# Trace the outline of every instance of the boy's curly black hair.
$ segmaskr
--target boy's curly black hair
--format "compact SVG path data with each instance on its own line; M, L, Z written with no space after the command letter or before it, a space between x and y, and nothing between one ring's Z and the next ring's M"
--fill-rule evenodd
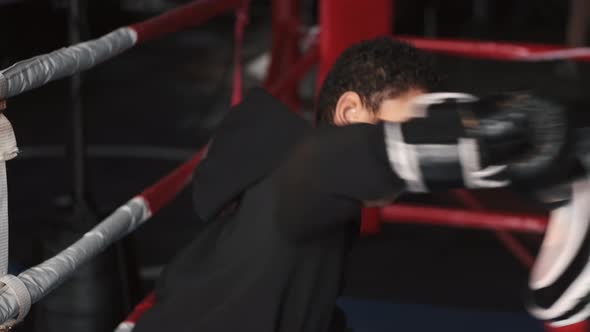
M316 123L320 124L333 123L333 114L339 97L347 91L353 91L359 94L364 105L369 109L376 112L383 101L388 98L393 98L415 88L431 91L437 88L440 80L432 68L431 59L427 54L406 43L394 40L390 37L379 37L374 39L359 42L346 49L337 59L324 80L317 99L316 118Z

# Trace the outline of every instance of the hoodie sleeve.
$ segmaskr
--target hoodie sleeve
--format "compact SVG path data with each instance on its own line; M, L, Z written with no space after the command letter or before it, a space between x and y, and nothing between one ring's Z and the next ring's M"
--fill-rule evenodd
M340 228L344 225L348 225L351 220L358 219L363 202L372 201L393 200L405 187L404 182L393 172L387 156L382 125L357 124L343 127L330 127L317 129L307 134L293 149L280 170L280 178L278 188L278 203L275 212L280 223L289 234L298 236L304 234L312 236L321 232Z

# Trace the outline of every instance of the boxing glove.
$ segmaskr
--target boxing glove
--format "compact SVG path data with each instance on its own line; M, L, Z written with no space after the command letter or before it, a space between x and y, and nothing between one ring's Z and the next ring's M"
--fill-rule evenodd
M419 96L413 102L411 108L414 119L404 123L383 123L387 154L393 170L406 184L406 190L413 192L425 192L453 188L488 188L503 187L513 183L521 185L534 185L539 183L539 178L548 178L555 174L557 169L567 163L568 127L564 111L561 106L530 96L498 95L481 98L466 94L452 93L435 93Z
M544 190L538 197L551 206L547 229L538 255L530 275L526 307L532 315L541 320L548 321L550 325L557 326L571 325L587 319L590 315L590 266L589 262L590 252L590 179L587 175L569 183L561 184Z

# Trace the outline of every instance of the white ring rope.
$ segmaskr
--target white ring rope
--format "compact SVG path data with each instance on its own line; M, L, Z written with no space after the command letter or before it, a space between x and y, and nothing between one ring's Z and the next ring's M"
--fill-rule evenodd
M24 283L17 277L12 275L6 275L0 279L0 283L4 283L4 286L0 292L10 291L15 297L18 304L18 314L16 318L10 319L3 324L0 325L0 331L13 329L12 327L22 322L30 310L32 304L30 294Z
M16 63L0 72L0 99L5 99L38 87L50 82L90 68L115 56L132 47L137 42L137 35L135 31L127 26L114 31L97 39L78 44Z
M21 273L18 277L30 295L31 304L37 302L67 279L81 266L102 252L110 245L138 227L152 216L147 203L141 196L137 196L114 212L80 239L60 253L44 262ZM22 309L22 300L17 291L0 293L0 322L5 322L18 315Z

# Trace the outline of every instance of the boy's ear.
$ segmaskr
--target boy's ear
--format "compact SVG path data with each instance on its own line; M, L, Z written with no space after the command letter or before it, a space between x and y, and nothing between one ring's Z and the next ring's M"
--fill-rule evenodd
M336 105L333 121L335 125L342 126L357 123L372 123L373 121L374 115L364 107L360 96L356 92L348 91L341 95Z

